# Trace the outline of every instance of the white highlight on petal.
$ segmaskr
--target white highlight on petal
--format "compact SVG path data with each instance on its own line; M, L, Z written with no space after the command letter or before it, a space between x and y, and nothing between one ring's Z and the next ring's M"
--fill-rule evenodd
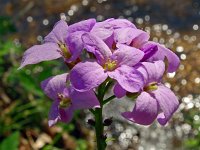
M172 73L168 73L167 76L169 78L175 78L173 77L177 74L174 72Z

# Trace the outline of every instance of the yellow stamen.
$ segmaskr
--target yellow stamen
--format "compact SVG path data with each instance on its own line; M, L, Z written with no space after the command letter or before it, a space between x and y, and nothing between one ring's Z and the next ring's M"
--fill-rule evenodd
M62 108L68 108L71 104L71 99L70 99L66 97L62 94L58 94L58 97L60 101L59 103L59 107Z
M158 89L157 83L155 82L153 82L148 85L149 86L144 87L144 91L153 91Z
M62 52L63 56L67 59L69 59L71 56L71 54L68 49L66 45L62 43L60 44L58 44Z
M117 65L117 61L113 60L115 61L108 59L108 61L104 64L103 68L108 71L112 71L116 69Z

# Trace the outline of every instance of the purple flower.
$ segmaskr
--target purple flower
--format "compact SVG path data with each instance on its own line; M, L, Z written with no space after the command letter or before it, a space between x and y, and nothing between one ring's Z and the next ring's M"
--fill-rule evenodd
M149 34L141 30L128 27L130 28L124 28L118 29L114 31L114 40L115 42L132 46L141 50L145 53L144 58L143 57L142 61L149 61L164 60L166 56L169 64L168 67L168 72L173 72L177 70L179 66L180 62L180 61L176 54L174 53L170 50L159 44L159 43L148 41L149 39Z
M97 22L92 29L91 32L92 33L100 38L101 38L111 49L113 45L115 48L114 38L113 40L114 31L118 29L123 29L128 27L131 28L136 28L134 24L129 21L125 19L117 19L111 18L101 22Z
M70 122L73 116L73 112L76 110L80 109L99 108L100 106L97 98L92 90L85 92L79 92L74 89L74 88L66 86L66 79L68 78L68 74L61 74L63 75L59 75L52 77L51 77L45 80L41 83L41 86L45 93L48 97L54 100L49 114L49 126L51 126L55 124L59 121L66 122L66 123Z
M113 53L109 48L101 39L97 37L92 34L87 33L82 36L83 43L84 41L87 51L92 53L97 57L97 62L93 60L90 60L83 62L78 63L70 72L70 80L75 89L82 91L87 91L92 89L96 87L106 80L107 77L114 79L125 89L130 92L138 92L143 86L143 78L140 72L136 70L133 66L137 64L143 57L143 52L135 48L121 44L117 44L117 49Z
M161 79L165 70L165 66L163 61L158 61L151 63L147 62L143 62L141 66L137 69L143 74L145 85L139 96L137 97L134 108L131 112L126 112L122 113L122 116L131 121L142 125L149 125L157 118L158 122L162 125L165 125L169 120L173 114L177 109L179 105L177 98L172 91L161 83ZM127 93L120 85L116 85L114 88L114 92L115 94L118 98L122 97ZM131 95L130 92L129 95Z
M62 20L56 23L56 24L51 32L46 36L44 40L44 44L40 45L36 45L30 48L25 52L22 60L21 65L19 68L20 69L27 65L31 64L35 64L40 62L45 61L56 59L62 57L63 57L66 62L71 62L76 60L79 56L83 48L83 44L81 38L82 34L90 31L96 22L95 19L87 19L89 20L82 21L78 23L68 26L66 22Z

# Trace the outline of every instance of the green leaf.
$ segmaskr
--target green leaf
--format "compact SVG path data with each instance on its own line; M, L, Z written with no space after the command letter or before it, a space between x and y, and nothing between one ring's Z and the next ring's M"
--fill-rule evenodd
M15 132L9 136L0 143L0 150L17 150L19 145L19 143L20 133L17 131Z
M106 143L111 141L115 141L117 139L110 137L112 138L108 138L106 139Z

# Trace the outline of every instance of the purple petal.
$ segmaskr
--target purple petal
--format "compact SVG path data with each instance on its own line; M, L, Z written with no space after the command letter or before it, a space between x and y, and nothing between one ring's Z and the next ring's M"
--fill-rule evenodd
M83 42L81 38L82 36L85 32L83 31L79 31L71 33L67 36L66 41L66 42L68 46L71 56L72 57L68 60L67 61L67 62L71 62L76 60L80 55L82 51L84 46L83 47Z
M118 48L113 54L111 58L115 60L117 60L117 62L119 66L124 65L133 66L135 65L143 58L144 54L142 51L132 47L122 44L117 44L117 48Z
M165 57L167 58L168 62L168 72L173 72L177 70L179 66L180 62L180 61L177 55L170 50L159 44L154 42L149 42L155 45L157 45L158 49L158 51L152 56L153 57L149 59L154 60L163 60L164 62Z
M114 35L113 34L105 40L104 41L108 47L112 50L115 50L115 47L116 43L114 41ZM95 34L94 33L94 35L95 35Z
M100 106L99 102L94 92L92 91L94 90L90 90L85 92L79 92L75 90L75 89L71 87L70 90L70 97L72 100L72 105L74 110L81 109L97 108L101 107Z
M156 90L152 92L155 96L155 97L157 100L160 107L163 112L163 114L161 113L158 117L157 119L158 121L161 125L165 125L169 120L173 114L177 109L179 105L178 99L177 98L173 92L168 88L163 85L159 85L157 90Z
M104 63L112 54L111 50L109 48L101 39L94 35L93 34L85 33L82 37L83 42L85 47L87 50L88 51L92 53L96 56L98 61L102 64L104 64Z
M122 88L119 83L117 83L114 85L114 91L113 89L114 93L114 94L117 98L121 98L125 96L127 91Z
M114 79L118 81L118 82L121 86L124 89L129 92L134 93L139 91L143 88L144 84L142 75L139 71L138 72L135 68L123 65L124 66L119 67L113 71L112 72L108 72L109 77Z
M61 120L61 118L59 112L59 106L58 108L59 102L58 101L54 101L51 107L49 114L49 119L48 123L50 127L54 125L59 121Z
M107 74L105 72L104 74L104 69L97 63L93 61L87 61L85 62L81 62L79 63L71 70L70 75L70 80L72 84L75 89L81 92L88 91L96 87L102 83L107 78Z
M133 39L132 44L131 42L131 46L138 48L141 48L143 44L144 44L148 41L150 37L148 33L144 32L140 34L140 35Z
M123 28L131 27L129 28L136 28L134 24L129 21L125 19L116 19L110 18L112 19L108 19L102 22L100 22L96 23L92 30L91 29L91 33L97 36L106 42L108 39L109 38L113 35L113 31L116 29Z
M20 69L27 65L31 64L35 64L39 63L43 61L53 60L61 57L61 54L58 52L59 48L57 44L51 43L46 43L42 45L36 45L32 47L25 51L24 56L23 56L21 64L19 68Z
M144 81L144 85L147 85L148 83L148 74L146 69L144 65L141 64L143 63L140 63L134 67L142 74L144 80L142 81Z
M69 108L65 110L64 109L60 109L59 107L59 103L58 101L54 101L51 107L49 114L49 119L48 123L50 127L54 125L58 122L61 121L67 123L71 121L73 116L73 111L72 107Z
M115 19L112 18L110 19L108 19L102 22L98 22L96 23L91 31L92 34L96 36L105 41L107 39L112 36L113 32L113 28L112 24L108 23L113 20Z
M105 41L106 40L110 37L112 36L113 32L112 30L105 28L93 28L91 31L92 34L95 35L101 39Z
M61 20L57 22L54 26L53 30L46 36L44 41L46 42L50 42L57 43L57 44L61 42L62 43L64 43L64 40L67 35L67 31L68 27L67 23L63 20Z
M46 95L50 98L54 100L58 99L57 98L57 94L59 93L63 93L63 92L66 87L66 81L68 74L66 73L64 74L63 74L51 77L41 82L41 87Z
M73 111L74 113L73 107L68 107L70 108L64 109L60 108L59 111L62 123L63 122L68 123L72 120L73 116Z
M165 65L163 61L156 61L152 63L148 62L144 62L141 64L145 67L147 75L144 74L146 73L141 71L141 72L145 78L146 75L147 76L148 76L147 82L149 83L156 82L160 82L162 78L165 71Z
M132 44L134 48L135 47L138 48L140 47L135 45L140 45L145 42L148 41L149 37L149 34L141 30L132 28L121 28L114 31L114 39L116 43L126 44L128 45Z
M142 92L138 97L136 100L135 106L132 112L126 112L122 113L122 116L127 119L135 123L137 123L143 125L149 125L153 123L153 122L156 118L158 114L158 104L156 100L149 94L145 92Z
M111 25L112 25L114 29L123 28L128 28L126 27L135 28L137 27L131 22L126 19L113 19L115 20L111 20L109 21Z
M140 61L145 61L154 55L158 50L158 49L157 45L150 43L146 42L148 43L143 44L141 48L140 48L145 54L142 60Z
M71 33L78 31L81 31L90 32L90 31L93 27L95 25L96 21L95 19L87 19L89 20L84 20L74 24L70 25L68 29L68 32Z

